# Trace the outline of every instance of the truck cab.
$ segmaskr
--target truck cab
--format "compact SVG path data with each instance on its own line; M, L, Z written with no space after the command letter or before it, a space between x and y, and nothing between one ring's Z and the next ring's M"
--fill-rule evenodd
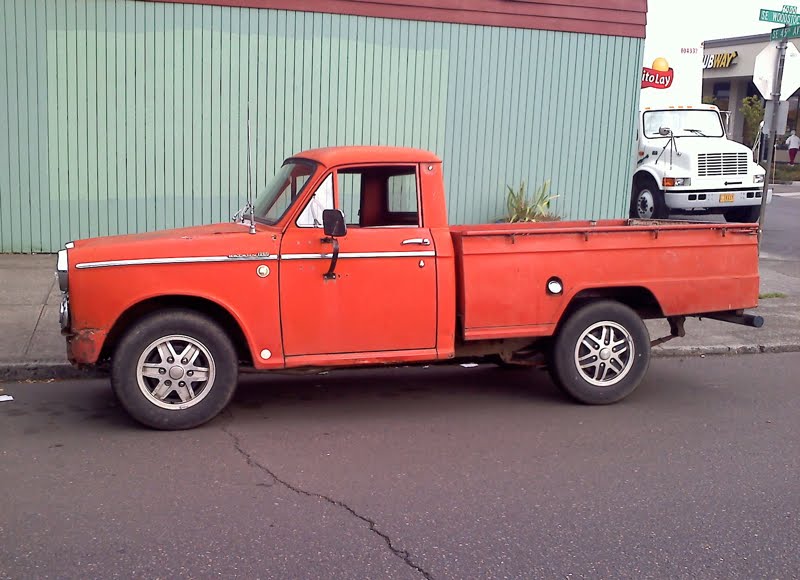
M671 214L722 214L728 222L758 222L765 175L765 169L752 161L752 151L743 145L728 139L722 117L718 108L712 105L648 107L639 112L638 137L630 211L630 218L647 219L665 219Z

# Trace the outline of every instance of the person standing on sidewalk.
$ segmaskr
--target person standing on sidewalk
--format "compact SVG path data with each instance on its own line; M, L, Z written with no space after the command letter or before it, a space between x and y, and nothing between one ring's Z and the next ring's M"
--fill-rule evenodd
M799 148L800 150L800 137L797 136L795 131L793 130L790 135L786 140L785 143L788 147L790 165L795 165L795 159Z

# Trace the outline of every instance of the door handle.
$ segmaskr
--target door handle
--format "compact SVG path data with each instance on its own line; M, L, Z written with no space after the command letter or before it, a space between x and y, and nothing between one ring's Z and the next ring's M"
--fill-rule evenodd
M414 238L410 239L403 240L401 245L412 245L412 244L428 246L431 244L430 240L427 238Z

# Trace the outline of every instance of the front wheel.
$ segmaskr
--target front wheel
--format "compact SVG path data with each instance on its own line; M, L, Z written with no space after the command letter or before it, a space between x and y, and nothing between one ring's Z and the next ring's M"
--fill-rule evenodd
M228 336L214 321L199 313L185 310L172 310L156 313L136 324L124 335L113 355L111 377L113 390L122 405L134 419L149 427L166 430L188 429L203 424L216 416L229 402L236 388L238 375L238 356Z
M669 216L669 211L666 205L663 192L660 191L652 179L644 179L634 182L633 194L632 199L630 217L636 219L667 219Z
M730 223L753 223L758 221L760 216L760 205L753 206L748 206L735 208L724 212L725 220Z
M636 312L621 303L610 301L601 301L585 305L573 313L560 329L553 346L550 371L556 384L577 401L587 404L609 404L619 401L634 391L643 379L649 366L650 354L650 338L645 324Z

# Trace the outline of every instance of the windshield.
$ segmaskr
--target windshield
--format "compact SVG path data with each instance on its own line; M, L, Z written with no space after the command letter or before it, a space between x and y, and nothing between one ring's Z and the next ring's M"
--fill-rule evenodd
M659 134L659 129L662 127L671 129L676 137L722 137L724 133L720 118L717 112L712 110L669 109L669 110L648 111L644 113L644 133L647 138L667 138Z
M254 216L257 221L270 225L277 223L284 215L303 190L309 179L316 169L316 165L311 161L294 159L286 161L277 173L262 191L258 195L254 205Z

